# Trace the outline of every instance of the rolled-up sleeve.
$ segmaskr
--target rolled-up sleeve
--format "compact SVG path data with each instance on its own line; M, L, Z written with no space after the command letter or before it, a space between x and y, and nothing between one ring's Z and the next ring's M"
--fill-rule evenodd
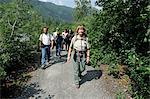
M40 41L42 41L42 33L39 38Z
M73 45L75 41L75 37L73 37L70 44L70 48L73 49Z
M86 40L87 42L87 49L90 49L90 45L88 41L88 37Z
M50 36L50 40L53 41L54 39L54 38L51 34Z

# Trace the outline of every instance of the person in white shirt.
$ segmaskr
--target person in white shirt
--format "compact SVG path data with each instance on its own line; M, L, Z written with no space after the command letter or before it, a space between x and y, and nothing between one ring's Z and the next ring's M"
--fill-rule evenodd
M42 34L41 34L39 39L40 41L41 53L42 51L41 65L42 65L41 68L44 68L46 64L46 56L47 54L48 63L50 60L50 49L53 48L53 40L54 40L53 36L48 33L48 28L46 27L45 26L42 30Z
M57 38L57 34L59 33L59 28L56 28L56 30L53 34L54 40L55 42Z

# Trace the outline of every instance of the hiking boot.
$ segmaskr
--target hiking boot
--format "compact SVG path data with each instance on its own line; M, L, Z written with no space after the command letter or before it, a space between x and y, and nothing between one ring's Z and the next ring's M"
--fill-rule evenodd
M80 86L81 85L77 84L75 85L78 90L80 87Z
M80 79L84 77L83 76L81 73L79 76Z
M45 64L43 64L42 66L41 64L41 69L44 69L45 68Z
M46 66L50 65L49 64L49 62L46 62Z
M61 55L59 55L59 58L61 58Z
M48 65L51 65L55 63L55 61L54 60L50 60L48 63L50 64Z

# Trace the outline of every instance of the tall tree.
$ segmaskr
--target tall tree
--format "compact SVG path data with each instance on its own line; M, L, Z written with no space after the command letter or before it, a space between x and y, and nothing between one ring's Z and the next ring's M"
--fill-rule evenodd
M91 14L91 7L92 9L91 4L91 0L74 0L75 2L76 8L75 6L74 17L75 21L79 21L83 19L85 17Z
M149 75L150 71L149 64L150 60L149 59L150 55L149 57L150 48L149 50L150 38L149 26L150 20L150 5L149 0L97 0L96 4L103 8L102 9L99 14L94 15L94 16L93 20L88 24L90 25L89 32L89 41L91 41L91 63L96 65L96 67L98 62L105 64L109 64L110 67L115 68L116 68L118 63L120 64L124 64L128 65L128 69L127 73L131 79L132 81L132 94L135 98L138 94L138 97L145 97L140 99L147 99L146 97L150 94L150 90L149 92L150 87L149 82L147 79L149 79Z
M15 64L23 64L27 62L25 62L28 58L30 46L37 41L38 41L37 38L39 35L39 28L41 28L42 24L42 18L33 10L32 6L28 3L30 1L28 0L13 0L12 2L5 4L0 4L0 10L1 8L0 15L1 13L0 20L0 40L0 71L4 69L1 69L2 68L3 68L7 69L8 67L13 69L15 67L12 67L13 65L15 66ZM4 73L2 74L0 74L0 79L2 75L3 76Z

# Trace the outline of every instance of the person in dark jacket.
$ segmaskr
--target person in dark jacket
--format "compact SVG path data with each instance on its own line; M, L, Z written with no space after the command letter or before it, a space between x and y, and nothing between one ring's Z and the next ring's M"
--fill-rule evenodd
M59 34L58 32L56 39L56 56L62 57L61 56L61 48L63 39L60 32Z

